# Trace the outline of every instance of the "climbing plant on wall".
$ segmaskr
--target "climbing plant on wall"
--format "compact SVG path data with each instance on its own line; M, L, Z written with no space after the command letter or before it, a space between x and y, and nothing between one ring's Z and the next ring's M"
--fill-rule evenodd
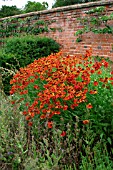
M110 25L109 21L113 20L113 13L112 13L109 15L107 15L107 11L106 7L100 6L102 7L97 7L92 9L88 11L86 11L85 16L86 17L81 17L77 19L79 20L81 25L83 25L83 28L78 30L75 34L75 35L79 37L75 40L78 42L82 41L82 35L85 33L87 33L91 31L92 32L98 34L103 34L107 33L109 34L113 34L113 25Z
M0 33L1 31L0 37L3 38L11 36L17 36L21 33L31 34L35 34L35 35L40 33L47 32L49 31L48 26L50 23L51 22L46 22L43 20L39 20L39 16L34 16L32 17L28 17L24 19L16 18L9 18L4 20L0 22Z
M59 27L60 28L55 28L50 26L51 24L52 23L57 21L53 20L49 21L40 20L40 15L35 15L33 16L32 16L24 18L20 19L22 18L10 18L0 21L0 43L3 43L4 39L5 38L15 36L30 34L37 35L45 32L49 32L49 31L53 32L57 30L60 32L63 30Z

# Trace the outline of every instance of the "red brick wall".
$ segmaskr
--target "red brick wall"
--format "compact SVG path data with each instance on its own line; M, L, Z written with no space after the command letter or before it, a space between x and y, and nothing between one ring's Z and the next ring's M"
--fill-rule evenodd
M39 20L51 21L55 20L55 22L51 23L48 27L62 28L62 32L59 32L58 30L54 32L51 31L47 33L45 33L42 35L50 37L54 39L59 43L62 45L62 51L66 54L72 54L70 55L79 54L84 54L87 48L92 47L93 51L93 55L96 55L108 57L113 61L113 35L109 34L100 34L102 35L91 33L92 32L83 35L82 38L83 41L78 43L76 42L76 38L78 37L74 36L74 35L78 29L82 28L82 27L77 19L78 17L82 17L85 16L85 12L95 7L100 6L105 6L107 11L107 14L109 14L113 12L113 0L103 0L101 1L88 3L76 5L69 6L65 7L61 7L53 9L43 11L28 13L30 14L23 14L18 16L14 16L12 17L24 18L30 16L40 15ZM109 24L113 26L113 19Z

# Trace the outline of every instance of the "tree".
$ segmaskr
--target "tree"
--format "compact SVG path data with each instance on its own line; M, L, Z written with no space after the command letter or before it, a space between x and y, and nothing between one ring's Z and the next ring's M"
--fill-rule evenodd
M90 2L95 1L100 1L98 0L55 0L55 2L53 6L52 7L52 8L64 6L72 5L77 4Z
M26 13L36 11L46 10L48 7L48 3L46 2L42 2L42 4L39 2L37 2L33 1L35 2L27 1L29 2L25 5L24 12Z
M6 17L9 16L17 15L22 13L22 11L15 6L9 6L3 5L1 9L0 10L0 18Z

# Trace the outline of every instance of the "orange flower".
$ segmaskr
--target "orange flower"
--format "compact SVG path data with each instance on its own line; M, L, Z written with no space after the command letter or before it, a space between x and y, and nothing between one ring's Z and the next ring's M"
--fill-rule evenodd
M38 85L34 85L34 89L39 89L39 86Z
M96 71L92 69L90 72L91 72L92 74Z
M14 91L12 90L10 90L10 95L13 95L14 93Z
M28 114L27 111L22 111L24 112L21 114L26 115Z
M53 127L53 123L54 122L50 121L47 123L48 128L52 128Z
M111 71L112 76L113 75L113 71Z
M26 105L24 106L29 106L29 102L28 102L24 104Z
M67 110L68 108L68 106L66 105L64 105L63 110Z
M29 112L29 115L33 118L35 116L34 112Z
M60 111L56 111L53 113L57 115L61 114Z
M83 120L83 123L84 125L89 124L89 120Z
M91 104L90 102L87 106L86 104L86 108L90 109L94 107L91 105Z
M98 86L98 82L96 81L95 80L93 84L95 85L93 86Z
M113 82L110 83L113 85Z
M27 120L27 121L31 119L31 117L29 115L24 118Z
M33 122L28 122L28 126L32 126L33 124Z
M100 75L101 73L102 75L102 71L100 70L96 73Z
M61 131L63 132L59 135L63 137L66 136L66 132L65 131Z
M109 80L113 80L113 77L110 77Z
M109 63L104 60L103 61L104 68L105 66L107 68L109 65Z
M21 95L29 93L28 92L28 90L23 90L25 91L21 91L20 94Z
M97 94L98 93L97 90L90 90L90 92L88 93L93 94Z
M15 104L15 101L11 101L11 104Z
M40 117L40 119L45 119L46 117L45 113L44 115L43 113Z

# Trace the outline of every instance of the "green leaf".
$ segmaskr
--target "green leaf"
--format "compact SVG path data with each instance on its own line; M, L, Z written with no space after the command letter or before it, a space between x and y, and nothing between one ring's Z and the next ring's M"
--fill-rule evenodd
M112 145L111 139L109 136L107 139L110 145L111 143Z
M0 111L0 114L2 114L2 111Z
M102 132L100 135L101 140L102 139L104 134Z
M76 42L81 42L82 40L79 36L76 40Z
M53 69L52 67L52 72L56 72L57 70L58 69L54 67Z

